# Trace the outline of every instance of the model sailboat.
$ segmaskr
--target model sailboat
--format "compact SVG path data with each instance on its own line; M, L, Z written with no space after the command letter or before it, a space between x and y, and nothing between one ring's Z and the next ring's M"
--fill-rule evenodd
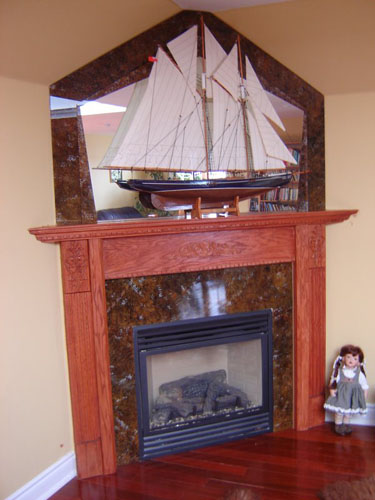
M167 44L170 55L159 46L149 77L137 83L125 115L99 168L169 172L169 176L176 176L175 172L203 172L206 178L202 180L138 180L118 181L119 187L140 192L140 200L146 205L168 210L190 209L199 197L204 208L230 202L235 196L240 200L246 199L289 182L292 176L285 171L285 166L296 162L267 119L271 120L279 127L285 129L246 56L245 61L246 76L243 70L239 44L239 39L228 55L206 26L202 25L202 56L197 57L198 37L198 27L194 26ZM211 178L218 171L223 178ZM282 173L274 174L283 169Z

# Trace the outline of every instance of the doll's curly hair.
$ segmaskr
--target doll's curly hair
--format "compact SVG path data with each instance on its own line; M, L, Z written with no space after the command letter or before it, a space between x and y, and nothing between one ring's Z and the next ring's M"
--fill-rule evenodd
M331 389L335 389L337 386L337 381L339 370L341 366L343 361L343 357L348 354L352 354L354 356L358 356L360 364L360 368L364 375L366 375L363 364L364 362L364 354L361 348L357 346L351 344L347 344L341 347L339 355L336 359L334 365L334 369L329 387Z

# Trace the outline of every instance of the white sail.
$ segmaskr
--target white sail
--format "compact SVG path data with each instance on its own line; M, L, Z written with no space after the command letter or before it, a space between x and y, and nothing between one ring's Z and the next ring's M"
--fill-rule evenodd
M240 77L238 69L238 53L237 44L235 44L228 55L221 63L217 69L213 72L212 77L215 80L232 95L233 99L237 100L239 98L240 84Z
M112 140L111 144L107 150L104 157L98 167L101 168L106 168L112 165L120 165L120 161L117 157L118 151L122 144L123 140L132 124L135 116L137 114L148 84L148 79L144 79L136 83L125 113L122 119L114 137Z
M241 79L238 67L238 48L236 43L228 55L214 72L212 78L226 90L234 100L247 102L248 107L246 128L249 136L248 152L250 168L256 170L281 169L286 167L284 161L295 164L295 160L267 120L264 115L273 120L280 128L285 129L255 73L247 57L246 58L246 79ZM215 109L218 116L217 106L214 99L214 132L215 142L223 127L220 123L223 115L215 119ZM241 95L241 85L247 90ZM242 135L244 136L245 127L242 123ZM215 127L219 127L219 133L216 132ZM228 127L228 133L234 133ZM246 153L240 157L246 159Z
M209 157L208 162L211 170L236 171L279 169L286 167L284 162L297 163L266 118L269 118L280 127L284 127L246 56L246 79L241 78L238 66L238 47L235 43L228 56L208 28L204 28L208 101L205 112L212 112L211 116L204 116L201 98L197 91L197 50L197 27L194 26L167 44L177 66L163 50L159 47L149 78L137 84L131 101L113 141L100 166L108 168L176 170L187 171L206 171L206 151L204 127L206 126L208 139L207 149Z
M189 85L190 89L193 93L196 91L197 67L197 26L194 26L168 43L167 46L173 56Z
M120 127L114 139L113 143L117 145L117 152L112 151L110 162L106 167L121 168L159 168L163 170L182 170L186 171L205 170L205 147L200 104L187 87L185 79L163 50L159 48L148 81L147 88L130 125L126 127ZM125 133L123 137L118 134ZM126 112L123 120L126 120Z
M221 46L208 28L204 25L204 32L206 59L206 72L208 79L212 76L214 72L217 68L227 56L226 52L224 50Z
M221 46L208 28L204 26L205 53L206 55L206 69L207 81L206 86L207 98L211 100L213 91L212 88L212 76L214 72L227 56L226 52L224 50Z
M277 125L283 130L285 131L285 128L268 97L261 84L247 56L246 57L246 78L245 82L247 93L248 91L248 97L252 105L256 106L261 112L269 118Z
M212 152L213 162L215 170L234 171L247 171L247 162L245 141L243 117L241 107L237 99L236 100L217 83L213 80L213 145Z
M248 117L251 113L253 115L262 140L262 142L267 159L267 163L264 169L277 168L281 168L270 166L271 164L275 164L275 160L281 161L285 161L292 164L296 164L295 160L283 142L262 113L258 110L256 106L252 107L248 105ZM282 169L285 165L283 163ZM258 168L262 170L262 167Z
M247 113L248 126L251 146L251 153L253 166L254 170L260 170L281 169L285 168L284 162L280 159L268 156L264 146L264 139L261 134L258 124L254 114L248 108Z

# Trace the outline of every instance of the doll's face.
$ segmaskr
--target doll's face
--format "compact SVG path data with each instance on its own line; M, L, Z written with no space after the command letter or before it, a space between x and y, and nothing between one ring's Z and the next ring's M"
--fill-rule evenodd
M355 368L355 367L359 366L360 362L359 359L359 355L346 354L343 358L343 362L346 367L351 368Z

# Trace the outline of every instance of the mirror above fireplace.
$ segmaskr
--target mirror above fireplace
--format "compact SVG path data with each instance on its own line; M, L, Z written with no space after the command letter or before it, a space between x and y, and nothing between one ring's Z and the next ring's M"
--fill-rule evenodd
M324 100L322 95L301 79L248 40L241 37L241 47L251 61L263 87L276 98L302 112L302 135L299 146L301 177L299 188L299 199L298 210L323 210L325 204L324 155ZM199 22L202 13L191 11L184 11L136 37L51 85L50 90L52 98L67 99L80 102L91 101L105 101L105 96L114 95L122 89L147 77L153 64L148 61L149 56L155 53L158 45L166 46L167 42ZM88 155L88 144L81 118L74 112L72 116L54 115L52 128L54 161L56 214L58 224L76 224L97 222L97 209L108 207L113 203L113 208L121 207L125 194L110 182L109 172L100 172L101 176L105 175L106 193L95 201L89 166L89 155L93 161L96 153L89 144L90 154ZM224 49L228 53L236 40L238 34L227 25L210 13L203 13L205 23ZM95 173L96 181L99 174Z

